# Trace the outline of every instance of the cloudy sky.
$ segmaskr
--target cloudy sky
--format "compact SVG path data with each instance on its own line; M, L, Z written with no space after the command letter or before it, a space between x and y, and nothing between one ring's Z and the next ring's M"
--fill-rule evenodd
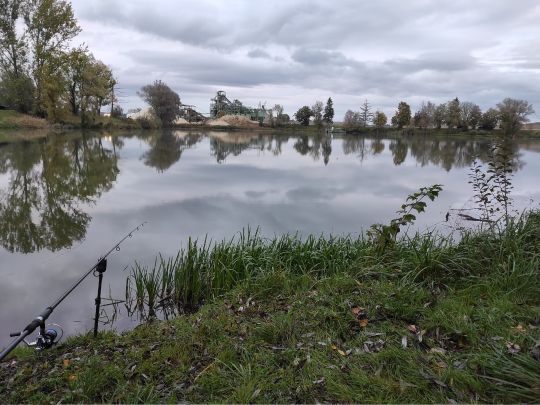
M477 102L483 109L492 106L505 97L523 98L531 102L537 111L532 120L540 120L540 0L380 0L376 1L354 0L275 0L264 2L241 0L71 0L83 32L77 40L87 44L95 56L112 67L119 81L121 100L125 109L144 105L135 93L140 87L160 78L179 93L183 102L196 105L199 111L208 112L209 100L217 90L226 90L230 99L237 98L249 106L264 102L268 106L283 104L286 112L293 114L300 106L333 97L336 109L336 118L340 119L348 108L356 111L365 98L375 107L391 114L400 100L408 101L414 109L423 101L443 102L457 96L462 100Z

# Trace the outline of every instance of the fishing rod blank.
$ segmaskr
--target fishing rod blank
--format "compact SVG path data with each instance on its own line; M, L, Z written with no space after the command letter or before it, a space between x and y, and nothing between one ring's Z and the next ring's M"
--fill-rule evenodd
M97 271L100 277L100 288L101 290L101 278L106 268L107 258L112 252L120 250L120 245L127 239L132 237L134 232L138 231L148 222L143 222L127 234L109 250L106 254L101 257L96 264L92 267L80 278L63 294L51 305L47 307L20 332L10 334L11 337L17 337L9 346L0 353L0 361L2 360L22 342L26 337L32 333L39 327L40 331L36 346L38 350L50 347L55 343L56 335L56 331L52 330L45 330L45 322L55 309L92 273ZM100 290L96 302L96 307L98 307L98 300L100 297ZM95 326L94 331L97 330Z

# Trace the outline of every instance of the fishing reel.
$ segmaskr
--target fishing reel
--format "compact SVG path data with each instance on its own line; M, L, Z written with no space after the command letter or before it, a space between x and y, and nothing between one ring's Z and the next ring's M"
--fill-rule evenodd
M60 341L64 334L63 330L61 326L57 324L50 324L46 325L41 325L35 341L30 342L25 339L22 341L29 347L35 347L35 351L41 351L50 348ZM21 331L16 333L11 333L9 337L16 337L21 335Z

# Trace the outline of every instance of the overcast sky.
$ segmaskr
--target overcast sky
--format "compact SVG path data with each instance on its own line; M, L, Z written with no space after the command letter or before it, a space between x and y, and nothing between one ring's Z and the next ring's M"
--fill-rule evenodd
M537 112L532 120L540 120L540 0L379 0L375 1L353 0L277 0L262 2L243 0L72 0L75 13L84 32L77 39L87 44L96 57L112 67L119 81L121 101L125 109L145 105L135 93L142 86L160 78L181 95L182 102L196 105L199 111L208 113L210 98L219 90L225 90L231 99L238 98L245 104L256 106L260 101L270 107L279 102L290 115L302 106L332 97L336 107L336 119L341 119L347 109L357 110L365 98L375 107L392 115L399 100L407 101L415 109L423 101L443 102L458 96L460 100L476 102L484 109L494 105L505 97L522 98L531 102Z

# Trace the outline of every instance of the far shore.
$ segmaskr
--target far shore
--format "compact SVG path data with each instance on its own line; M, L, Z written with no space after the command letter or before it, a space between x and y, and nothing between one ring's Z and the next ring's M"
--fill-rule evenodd
M83 126L75 117L53 124L44 119L20 113L10 110L0 110L0 144L19 141L27 141L45 137L51 133L60 133L75 130L106 131L141 131L146 132L160 130L213 131L272 133L280 132L287 133L308 133L312 134L331 133L338 135L345 134L349 135L392 136L488 136L504 136L503 132L499 129L491 130L476 129L472 130L427 128L429 129L409 128L398 129L391 127L378 128L372 127L343 128L338 122L330 127L325 126L319 127L312 125L307 126L296 124L291 124L275 127L264 125L258 127L252 126L247 126L195 124L181 124L163 128L143 128L139 122L124 118L113 118L104 116L98 117L92 125ZM526 138L540 138L540 130L532 129L522 129L513 137Z

